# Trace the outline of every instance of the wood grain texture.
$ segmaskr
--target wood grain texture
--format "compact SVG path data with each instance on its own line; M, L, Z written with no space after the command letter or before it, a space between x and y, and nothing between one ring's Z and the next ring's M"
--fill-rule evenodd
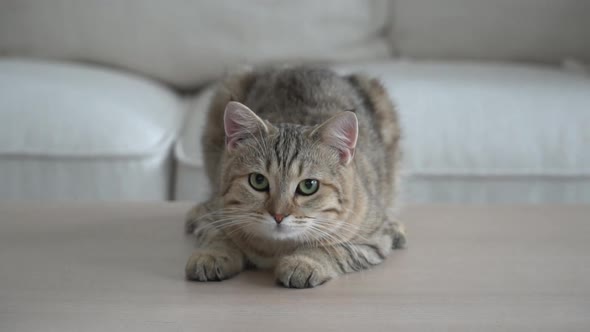
M190 203L118 204L100 205L0 206L0 331L318 331L563 331L590 331L590 207L573 206L511 207L470 207L418 206L406 208L402 215L409 232L409 249L395 252L384 264L370 271L348 275L315 289L296 290L277 287L270 272L251 271L225 282L199 283L184 281L184 264L193 247L193 239L183 234L183 216Z

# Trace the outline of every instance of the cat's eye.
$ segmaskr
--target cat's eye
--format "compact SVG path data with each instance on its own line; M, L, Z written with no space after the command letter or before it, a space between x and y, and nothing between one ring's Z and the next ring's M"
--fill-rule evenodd
M319 181L314 179L305 179L298 184L297 189L297 193L303 195L308 196L313 194L317 192L319 188Z
M263 175L259 173L251 173L249 176L249 183L252 187L253 188L258 191L265 191L269 189L269 183L267 178Z

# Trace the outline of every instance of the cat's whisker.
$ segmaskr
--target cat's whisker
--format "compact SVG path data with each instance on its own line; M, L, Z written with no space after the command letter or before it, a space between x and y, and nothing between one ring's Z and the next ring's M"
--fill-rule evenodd
M321 235L321 237L317 239L320 241L323 241L330 240L334 242L329 244L337 244L343 241L341 238L339 238L337 234L333 234L331 233L327 230L321 228L316 225L312 225L311 227L310 225L310 229L314 230L315 232Z
M258 219L246 217L232 217L228 218L220 219L210 223L202 225L196 229L201 230L205 230L213 228L220 230L224 228L226 226L231 225L235 223L248 222L254 222L258 221Z
M246 218L232 218L234 217L223 220L218 221L215 223L210 226L217 227L223 227L226 225L230 225L235 223L248 222L254 222L258 221L257 219L245 217Z
M337 238L341 241L331 246L335 247L336 252L342 259L343 255L345 258L346 256L344 253L340 254L340 253L337 249L338 246L342 246L348 248L348 250L352 252L356 257L360 257L360 252L354 244L348 240L342 239L340 239L342 237L338 236L334 237Z
M339 251L337 247L335 246L341 245L345 245L345 242L344 242L340 240L335 236L317 228L313 228L313 230L317 233L318 233L323 236L321 237L327 238L334 242L335 243L322 243L326 241L323 239L319 239L319 244L324 247L330 252L327 248L332 248L333 250L332 251L339 259L343 261L347 261L345 255Z
M222 215L235 212L236 213L248 213L248 211L243 209L235 208L222 208L220 209L214 210L202 215L198 216L198 217L191 220L191 221L195 223L200 221L204 219L210 218L217 215Z
M251 220L247 220L244 219L240 220L233 220L225 222L221 224L218 224L216 225L217 229L224 229L231 226L246 223L252 223L252 221Z
M251 225L251 223L241 223L243 224L233 225L231 226L237 226L235 229L231 230L229 231L231 232L226 233L226 236L230 237L234 234L238 232L240 232Z
M191 219L191 221L195 223L196 222L209 218L217 214L222 213L223 208L218 210L212 211L207 213Z
M350 253L356 257L350 257L354 259L355 259L362 256L364 257L361 253L357 246L349 240L343 239L341 239L343 240L333 247L335 247L339 246L346 247L349 252L352 252ZM346 258L346 254L343 253L343 254ZM336 250L335 248L336 252L338 252L337 248Z
M360 234L361 227L357 226L353 226L349 224L343 222L339 220L329 219L317 218L318 223L316 223L316 226L322 227L326 229L330 229L330 225L331 226L336 229L342 230L348 232L352 237L359 238L365 241L369 241L370 240Z
M359 227L351 226L345 224L339 223L320 222L321 227L325 228L326 229L331 229L335 231L343 231L347 233L350 237L358 237L368 241L364 236L360 234L360 230L361 230Z
M206 226L212 226L226 222L234 220L255 219L249 216L229 216L227 217L221 218L203 225Z
M358 227L350 226L347 225L342 223L331 223L327 221L322 221L320 220L317 224L321 227L334 231L340 230L348 232L350 232L352 236L353 234L357 236L360 229Z
M351 241L343 236L343 235L337 232L335 232L331 229L324 225L320 224L315 224L314 227L316 227L333 236L333 237L338 239L340 243L338 244L347 244L352 245ZM355 250L355 248L353 245L353 250ZM329 232L332 231L332 233Z
M317 218L313 218L317 221L320 221L322 225L338 226L352 230L356 232L362 231L363 225L353 224L351 224L343 221L339 219L334 219L319 217L315 217Z

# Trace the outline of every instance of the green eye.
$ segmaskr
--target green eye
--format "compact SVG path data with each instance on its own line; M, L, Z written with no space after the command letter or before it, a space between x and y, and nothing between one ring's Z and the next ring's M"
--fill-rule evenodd
M297 189L297 193L307 196L311 195L317 192L319 188L319 181L314 179L305 179L299 183Z
M259 173L251 173L249 176L249 183L252 187L253 188L258 191L264 191L268 190L269 186L269 183L267 178L263 175Z

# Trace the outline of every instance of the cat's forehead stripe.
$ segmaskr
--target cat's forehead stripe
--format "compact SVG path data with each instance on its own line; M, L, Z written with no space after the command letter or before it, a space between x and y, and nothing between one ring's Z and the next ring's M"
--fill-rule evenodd
M283 125L279 127L279 132L274 145L274 149L275 161L279 169L287 172L292 168L293 164L298 157L301 149L303 145L302 142L303 137L301 132L295 128Z

